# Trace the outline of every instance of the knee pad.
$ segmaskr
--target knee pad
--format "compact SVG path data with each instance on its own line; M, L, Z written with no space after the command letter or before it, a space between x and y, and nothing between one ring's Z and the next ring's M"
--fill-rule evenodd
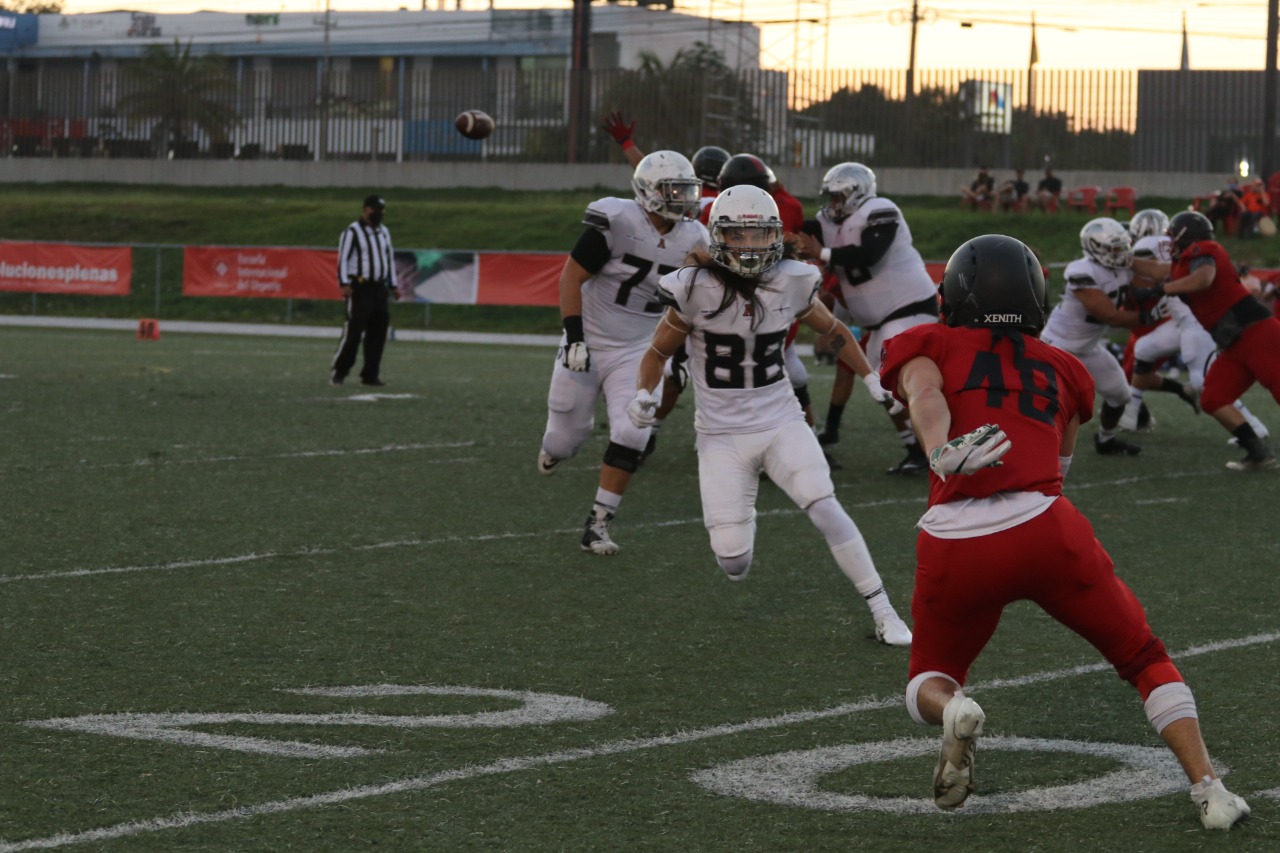
M918 706L918 692L923 682L931 678L941 678L954 682L958 689L962 688L961 684L951 676L939 671L927 671L917 675L910 680L905 690L905 704L912 719L919 725L930 725L921 716Z
M724 561L739 559L745 556L749 565L753 548L755 529L754 512L752 518L748 523L718 525L708 529L712 551L723 568Z
M749 550L742 554L730 557L716 556L717 563L730 581L739 582L745 580L752 564L753 552Z
M611 441L606 448L603 459L604 464L632 473L638 469L643 452Z

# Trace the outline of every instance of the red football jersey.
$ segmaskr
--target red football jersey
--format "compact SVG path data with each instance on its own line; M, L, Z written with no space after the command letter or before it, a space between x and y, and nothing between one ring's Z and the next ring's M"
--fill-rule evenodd
M1240 281L1239 276L1225 249L1215 241L1200 241L1190 245L1173 264L1171 275L1173 281L1189 275L1192 261L1198 258L1209 257L1214 261L1216 269L1214 281L1208 289L1185 295L1186 302L1199 323L1207 330L1213 329L1233 305L1249 294Z
M993 340L993 331L983 328L954 328L939 324L926 324L905 330L887 341L882 358L882 384L896 394L901 369L915 357L925 357L937 364L943 376L943 392L951 414L950 440L990 422L999 425L1013 443L1001 466L984 469L973 475L954 475L944 482L931 472L929 506L969 498L984 498L1005 491L1032 491L1050 495L1061 495L1062 479L1058 461L1062 435L1072 418L1078 415L1082 424L1092 417L1095 388L1093 379L1075 356L1024 334L1025 352L1018 354L1012 339Z
M779 213L784 232L794 234L800 232L805 220L803 206L800 201L793 196L779 183L774 183L769 191L779 208Z

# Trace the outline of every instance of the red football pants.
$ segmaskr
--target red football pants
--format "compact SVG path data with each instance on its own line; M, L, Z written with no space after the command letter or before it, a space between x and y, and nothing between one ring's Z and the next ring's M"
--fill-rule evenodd
M1238 399L1256 382L1261 383L1280 403L1280 321L1273 317L1258 322L1246 329L1236 343L1218 354L1212 362L1206 375L1201 400L1202 410L1210 414Z
M910 678L927 671L943 672L964 685L971 665L994 634L1004 608L1013 601L1030 600L1096 647L1124 679L1134 682L1144 697L1157 685L1180 679L1161 642L1153 635L1140 602L1122 580L1115 576L1113 561L1095 537L1089 521L1064 497L1059 497L1044 514L1015 527L995 534L965 539L940 539L922 531L917 542L918 563L912 609L914 635L910 655Z

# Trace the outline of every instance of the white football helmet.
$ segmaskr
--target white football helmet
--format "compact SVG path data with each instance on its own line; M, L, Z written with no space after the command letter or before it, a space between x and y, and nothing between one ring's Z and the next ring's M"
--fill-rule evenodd
M1144 209L1139 211L1134 215L1129 224L1129 232L1135 242L1143 237L1164 235L1168 228L1169 222L1168 215L1157 209Z
M1129 232L1113 218L1101 217L1089 221L1080 231L1080 239L1085 255L1108 269L1128 269L1132 263L1132 245Z
M784 253L783 230L776 201L766 191L752 185L742 184L721 192L711 206L709 215L710 253L712 260L729 270L746 278L757 278L778 264Z
M851 215L869 199L876 196L876 177L871 169L860 163L846 162L832 167L824 176L820 192L823 200L822 208L832 219L839 221Z
M631 181L637 201L646 211L655 213L665 219L677 222L696 218L700 211L701 183L688 159L678 152L660 149L645 156L636 167Z

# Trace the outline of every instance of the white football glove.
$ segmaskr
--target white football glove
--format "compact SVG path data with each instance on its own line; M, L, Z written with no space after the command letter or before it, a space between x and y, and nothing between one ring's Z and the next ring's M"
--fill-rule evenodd
M987 424L958 437L930 452L930 469L943 481L948 475L957 474L971 475L986 467L996 467L1002 464L1001 459L1011 447L1011 442L1003 431L996 424Z
M563 350L562 363L568 370L576 372L587 372L590 368L590 356L585 342L575 342L565 346Z
M627 413L632 423L638 428L642 429L652 427L656 422L656 409L660 401L653 393L641 387L636 392L627 409Z
M879 373L873 371L862 378L868 391L876 402L886 407L891 415L896 415L904 410L904 406L881 385Z

